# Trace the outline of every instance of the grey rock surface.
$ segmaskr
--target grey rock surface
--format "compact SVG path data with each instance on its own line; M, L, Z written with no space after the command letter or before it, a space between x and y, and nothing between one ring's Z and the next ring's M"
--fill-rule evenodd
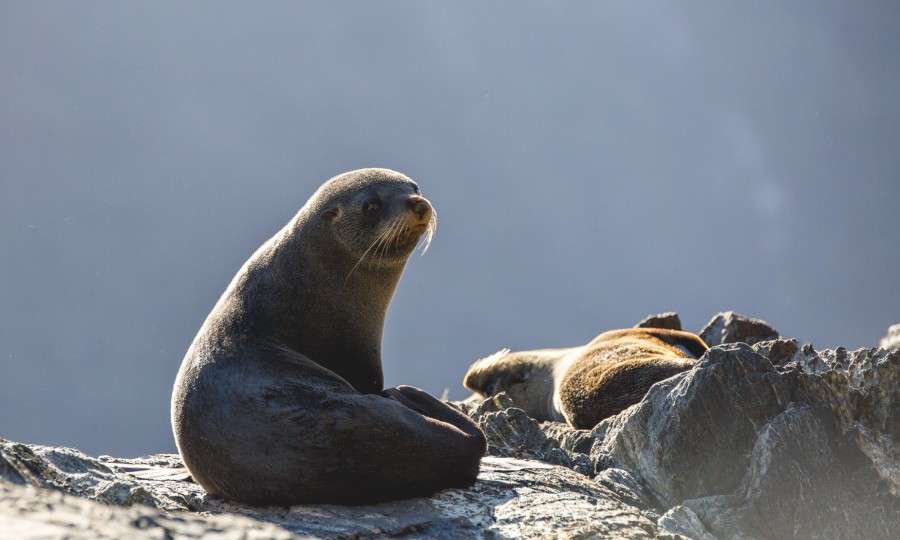
M565 423L557 422L542 422L539 427L547 436L555 441L559 447L569 452L585 454L589 454L592 447L596 439L589 430L582 430L574 428Z
M622 497L605 486L567 468L512 460L510 467L496 467L504 458L496 459L480 473L479 480L470 490L442 490L431 497L367 506L303 505L291 507L255 508L206 495L196 483L184 481L157 481L137 479L73 449L37 447L0 440L0 468L5 472L0 480L0 522L13 538L297 538L308 536L323 538L505 538L588 537L673 538L667 532L659 536L654 516L622 501ZM106 498L101 502L94 496L110 483L143 493L140 502L130 497ZM171 467L181 466L177 456L164 455L121 462Z
M880 348L896 350L900 350L900 324L895 324L889 327L887 335L879 341L879 346Z
M634 326L637 328L656 328L676 330L682 330L682 326L679 315L674 312L666 312L647 317Z
M662 529L696 540L717 540L716 537L709 533L701 520L691 509L678 505L668 510L664 515L659 518L658 523Z
M467 401L463 402L452 402L451 404L458 407L473 419L480 423L486 414L496 412L510 408L514 406L511 399L504 391L478 402Z
M608 488L617 495L618 499L629 505L642 509L649 510L659 506L658 502L638 480L630 473L624 469L608 468L599 472L594 479L594 481Z
M657 499L664 514L659 523L669 531L699 537L709 533L719 538L852 537L890 538L899 529L897 424L900 354L878 349L820 351L798 346L794 341L781 340L749 346L744 343L722 345L709 350L694 369L654 385L644 400L599 427L603 437L590 452L598 471L612 466L629 471ZM705 527L698 534L696 519Z
M636 472L667 508L700 494L732 492L740 483L759 424L768 421L788 405L791 393L788 383L773 370L770 362L741 343L711 349L693 370L654 385L644 400L615 417L610 424L602 444L595 445L591 455L600 469L612 466Z
M470 489L441 491L430 497L359 507L320 505L256 508L209 496L186 478L178 455L159 455L136 459L94 458L72 449L21 444L0 439L0 538L398 538L767 538L893 538L900 529L900 351L883 349L821 350L785 338L745 343L777 332L736 314L719 314L708 337L732 342L712 347L691 370L655 384L642 401L587 431L552 422L538 423L512 404L505 394L453 404L478 421L488 436L490 457L484 459L478 482ZM135 475L124 472L151 468Z
M762 429L752 452L749 467L735 496L714 496L686 501L682 504L693 511L715 535L721 538L735 538L737 532L765 538L850 538L889 538L897 533L898 504L883 488L877 474L857 445L842 438L827 409L803 405L791 405Z
M7 540L51 540L55 539L80 540L107 539L111 540L132 539L136 540L185 539L240 540L275 540L304 538L287 531L276 525L232 514L206 515L184 512L164 512L150 506L136 505L128 507L105 504L54 490L14 484L0 479L0 538Z
M537 421L528 416L523 410L516 408L509 408L485 414L479 422L485 433L488 445L488 455L532 459L570 468L584 475L591 475L594 467L588 456L584 454L571 452L560 448L557 441L545 434Z
M128 506L137 503L156 507L153 496L132 477L119 474L100 462L74 449L48 447L39 445L25 445L0 439L0 478L14 484L61 490L71 495L90 499L107 504Z
M711 347L722 344L743 342L751 345L763 341L778 339L780 334L764 320L750 318L732 311L718 313L710 320L699 333L700 337Z

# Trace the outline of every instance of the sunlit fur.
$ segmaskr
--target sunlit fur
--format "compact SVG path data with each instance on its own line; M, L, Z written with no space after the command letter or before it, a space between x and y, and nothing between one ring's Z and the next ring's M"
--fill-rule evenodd
M173 390L172 423L178 449L193 478L211 494L254 505L289 505L303 503L365 504L428 495L441 489L467 487L475 482L486 447L485 435L470 418L425 392L411 387L384 388L381 346L386 313L407 261L419 242L426 248L436 226L432 208L412 179L388 169L364 169L343 174L326 181L288 223L253 254L239 270L207 318L185 356Z
M393 260L398 252L406 253L403 248L408 246L414 239L424 255L430 245L437 226L436 212L431 206L429 219L424 231L418 230L419 224L413 222L408 214L399 214L383 225L381 230L353 267L347 277L347 280L361 264L369 258L368 263L377 265L382 264L388 260Z
M485 397L504 391L516 406L537 420L566 421L575 428L590 429L604 418L618 413L641 400L653 384L691 368L708 347L696 334L672 330L636 328L605 332L584 346L568 348L510 352L506 349L475 362L464 378L464 385Z

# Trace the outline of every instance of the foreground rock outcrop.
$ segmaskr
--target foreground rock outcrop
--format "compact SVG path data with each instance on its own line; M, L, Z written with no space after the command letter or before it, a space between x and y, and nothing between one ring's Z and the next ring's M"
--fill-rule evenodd
M198 485L185 479L177 456L167 455L131 460L89 457L76 450L0 441L0 538L298 538L306 536L330 538L544 538L549 537L720 538L892 538L900 528L900 447L897 442L900 385L900 351L877 349L815 351L812 346L783 339L766 323L729 312L714 316L703 332L712 347L693 369L654 385L644 400L588 431L532 420L501 394L479 403L465 402L456 404L481 424L487 434L490 454L476 484L468 490L445 490L430 497L362 507L320 505L285 508L254 508L207 496ZM681 326L676 314L646 318L640 325ZM138 478L124 471L143 469ZM176 480L152 480L162 475Z
M158 481L137 479L79 451L0 441L0 538L301 538L307 536L330 538L373 538L396 537L439 538L540 538L562 534L578 537L620 537L649 538L660 537L654 514L642 512L609 488L567 468L511 459L488 459L476 485L466 490L446 490L429 497L361 507L326 505L256 508L234 503L206 495L196 483L185 481ZM125 462L175 468L181 465L177 456L166 455Z
M598 468L617 467L631 471L669 513L666 519L678 521L676 514L695 515L709 533L721 538L745 536L764 538L809 537L847 538L860 537L879 538L892 536L900 523L896 411L900 366L900 355L881 350L815 352L789 341L762 342L755 349L743 343L713 347L690 373L657 384L640 404L607 422L605 437L592 447L591 456Z

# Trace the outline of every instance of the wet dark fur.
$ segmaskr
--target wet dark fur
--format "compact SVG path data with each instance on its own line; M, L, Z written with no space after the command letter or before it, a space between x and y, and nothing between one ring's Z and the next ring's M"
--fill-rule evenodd
M187 353L176 380L172 403L172 423L179 452L192 475L209 493L255 505L288 505L300 503L364 504L425 495L447 487L464 487L474 483L485 447L484 435L470 419L424 392L408 386L383 390L381 342L385 314L407 259L422 234L433 231L433 210L410 179L391 170L366 169L337 176L323 185L292 220L249 259L212 310Z

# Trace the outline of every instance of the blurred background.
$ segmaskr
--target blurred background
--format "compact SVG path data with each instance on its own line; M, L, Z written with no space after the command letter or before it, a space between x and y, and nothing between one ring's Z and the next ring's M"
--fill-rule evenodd
M900 8L897 2L519 2L6 2L0 8L0 436L24 442L73 446L92 454L134 455L176 451L168 422L171 388L183 355L210 309L245 259L295 213L322 182L340 172L367 166L391 167L416 179L438 212L438 231L427 255L410 259L386 324L383 356L387 385L410 384L456 399L469 395L460 382L471 361L504 347L519 349L583 344L603 330L631 326L647 315L674 309L688 330L698 331L717 311L732 310L767 320L783 334L822 348L875 346L900 316Z

